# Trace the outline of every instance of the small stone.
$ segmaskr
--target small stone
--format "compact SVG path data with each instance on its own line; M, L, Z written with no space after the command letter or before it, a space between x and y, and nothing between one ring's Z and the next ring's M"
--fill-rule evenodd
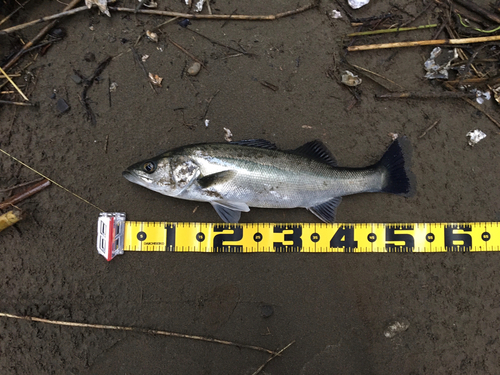
M273 315L274 311L273 307L270 305L264 305L262 306L261 307L261 316L264 318L268 318Z
M82 79L79 75L75 74L74 73L71 77L71 78L76 84L80 84L82 83Z
M187 73L192 76L196 76L199 72L201 68L201 64L197 62L195 62L188 68Z
M57 100L56 107L56 108L61 114L67 112L70 108L70 107L64 99L60 98Z

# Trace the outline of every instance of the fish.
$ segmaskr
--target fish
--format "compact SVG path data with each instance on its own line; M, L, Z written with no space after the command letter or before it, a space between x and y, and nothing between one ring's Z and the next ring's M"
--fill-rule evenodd
M261 139L253 139L222 143L206 143L183 146L131 165L122 174L128 181L168 196L188 200L206 202L211 204L225 223L238 223L242 212L248 212L250 207L283 209L302 207L310 211L321 220L328 223L334 222L337 209L344 196L361 193L384 192L408 197L414 194L415 179L410 169L411 144L406 137L398 137L390 146L378 162L365 168L355 168L339 167L334 157L325 145L319 140L314 140L292 150L279 150L274 143Z

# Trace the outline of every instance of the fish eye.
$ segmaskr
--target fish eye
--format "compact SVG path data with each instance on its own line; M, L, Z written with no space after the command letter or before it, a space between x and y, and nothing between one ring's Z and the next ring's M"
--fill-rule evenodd
M146 173L150 174L154 172L156 169L156 163L152 161L148 161L143 165L143 169Z

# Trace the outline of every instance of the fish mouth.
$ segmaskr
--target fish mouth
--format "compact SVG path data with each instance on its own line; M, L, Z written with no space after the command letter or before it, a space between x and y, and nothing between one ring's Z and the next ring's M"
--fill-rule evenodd
M137 180L135 176L130 171L126 170L122 172L122 176L126 179L131 182L136 182Z

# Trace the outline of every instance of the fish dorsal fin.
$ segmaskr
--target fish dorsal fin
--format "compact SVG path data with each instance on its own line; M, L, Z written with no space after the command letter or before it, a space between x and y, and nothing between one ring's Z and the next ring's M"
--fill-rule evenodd
M227 170L200 177L197 181L200 187L204 189L227 182L236 176L237 172L233 170Z
M229 143L242 146L255 147L262 148L272 150L277 150L277 146L273 143L269 141L262 139L250 139L248 140L244 140L231 142Z
M227 223L238 223L241 216L241 212L247 212L251 209L244 203L238 202L216 201L212 201L210 202L223 221Z
M335 219L337 207L342 202L342 197L336 197L323 203L313 207L308 208L308 210L315 214L319 218L323 221L329 223L333 223Z
M326 163L332 166L337 166L337 163L334 157L328 149L322 142L318 140L314 140L303 145L294 150L291 151L292 153L297 154L311 158L312 158L318 161Z

